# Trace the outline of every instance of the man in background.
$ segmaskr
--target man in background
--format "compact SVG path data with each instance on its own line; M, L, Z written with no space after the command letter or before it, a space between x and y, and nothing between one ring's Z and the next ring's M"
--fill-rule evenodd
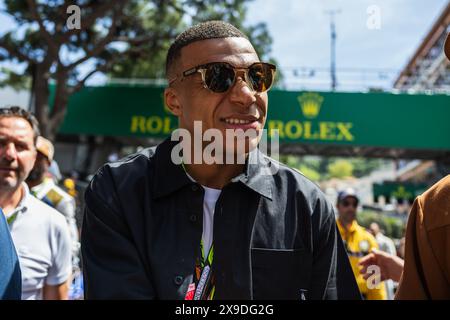
M369 231L375 238L381 251L386 252L392 255L396 255L397 254L394 242L388 237L384 235L382 231L381 232L380 227L376 222L372 222L369 227ZM395 286L394 281L388 279L385 283L386 287L387 299L392 301L394 297L394 288Z
M37 155L36 144L39 133L38 122L32 114L18 107L0 108L0 205L7 220L13 241L17 250L22 276L22 299L32 300L41 299L51 299L58 300L67 299L68 286L71 276L71 243L67 224L63 216L57 211L36 198L31 194L25 180L32 169Z
M387 298L384 283L379 284L373 288L369 288L367 282L360 273L359 260L370 252L374 248L378 249L378 245L374 237L367 231L357 223L356 217L359 200L354 190L350 188L339 193L337 203L338 214L337 225L342 238L344 242L359 289L363 297L368 300L384 300Z
M59 211L65 218L69 227L72 244L72 260L74 268L79 269L79 251L80 247L78 229L76 224L75 215L76 208L75 199L56 184L52 176L49 171L50 166L53 160L54 154L54 145L48 140L41 136L37 138L36 148L37 152L36 161L32 170L26 180L32 194L37 198Z

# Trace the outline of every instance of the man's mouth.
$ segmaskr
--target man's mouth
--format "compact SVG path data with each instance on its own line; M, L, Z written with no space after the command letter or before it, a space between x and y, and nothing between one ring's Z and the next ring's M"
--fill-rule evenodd
M260 118L253 116L229 116L231 117L221 118L220 121L225 123L226 127L232 129L241 129L245 130L250 129L257 129L259 125L259 122Z

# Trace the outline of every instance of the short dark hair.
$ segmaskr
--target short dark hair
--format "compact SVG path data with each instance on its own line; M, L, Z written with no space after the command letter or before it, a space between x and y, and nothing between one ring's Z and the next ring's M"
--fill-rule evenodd
M0 108L0 118L10 117L14 117L21 118L27 121L30 125L33 131L34 137L33 137L35 146L38 136L40 136L39 124L37 120L34 115L30 112L20 107L16 106L7 106L9 107Z
M169 77L169 74L174 63L180 56L182 48L194 42L203 40L212 39L234 37L240 37L248 40L248 37L241 31L229 23L222 21L214 20L200 23L192 26L177 36L176 38L169 48L166 59L166 77Z

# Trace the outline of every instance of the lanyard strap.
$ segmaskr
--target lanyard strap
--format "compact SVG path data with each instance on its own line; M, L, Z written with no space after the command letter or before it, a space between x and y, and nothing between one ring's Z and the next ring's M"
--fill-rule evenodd
M212 300L214 295L215 290L214 281L214 273L212 268L213 256L214 249L212 244L207 256L205 258L203 251L203 240L201 240L200 245L200 251L199 258L201 258L197 262L195 273L195 291L193 296L193 300Z
M13 213L10 217L7 217L7 222L10 227L14 222L16 219L18 215L19 210L17 210L17 211Z
M212 265L214 253L214 246L212 243L207 256L206 258L204 255L204 248L203 239L202 239L200 244L201 256L201 261L200 261L202 269L205 265Z
M215 291L214 278L214 274L212 266L213 262L214 250L214 244L212 243L208 253L205 258L203 247L204 248L203 238L201 239L199 248L200 250L196 263L194 275L194 282L189 286L188 291L185 298L187 300L212 300L214 296ZM183 161L182 161L181 165L186 174L188 174Z

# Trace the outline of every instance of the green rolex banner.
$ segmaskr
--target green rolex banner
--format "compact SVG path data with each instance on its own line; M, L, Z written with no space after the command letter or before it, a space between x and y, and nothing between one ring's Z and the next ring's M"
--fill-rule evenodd
M281 143L300 143L402 148L441 150L450 150L450 95L403 94L381 93L302 92L271 90L269 94L269 107L266 128L270 131L278 128ZM63 134L82 134L112 136L134 136L160 138L167 137L177 126L177 119L165 108L163 100L163 88L142 86L115 86L87 87L71 97L64 122L59 132Z

